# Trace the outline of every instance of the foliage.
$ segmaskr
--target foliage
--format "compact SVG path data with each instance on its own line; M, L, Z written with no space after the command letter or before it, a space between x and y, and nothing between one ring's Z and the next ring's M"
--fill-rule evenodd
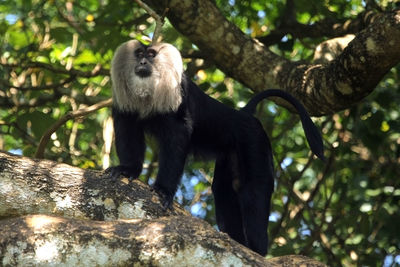
M303 254L337 266L374 266L400 263L400 137L400 90L399 85L400 65L385 77L372 94L358 105L334 115L315 119L324 136L327 159L325 163L312 158L296 116L268 101L258 109L258 115L271 139L276 161L276 188L273 201L270 230L271 240L270 255ZM1 0L0 8L0 149L33 156L41 136L52 124L69 111L93 104L110 97L109 67L113 52L120 43L131 38L143 38L154 30L153 20L132 1L86 0L79 1ZM90 116L68 122L54 134L46 150L45 157L85 168L100 169L107 166L106 135L103 130L110 115L110 109L102 109ZM208 94L233 107L239 107L251 97L252 92L194 54L196 47L178 33L167 23L163 29L165 40L173 43L183 51L189 74ZM286 22L283 18L288 10L284 0L252 1L216 0L217 4L225 16L252 37L264 36ZM213 163L190 160L176 199L195 214L215 224L214 210L210 187L212 179ZM296 21L309 24L325 19L341 21L354 18L365 9L365 2L360 0L340 1L295 0ZM325 37L299 39L289 34L272 46L276 53L295 60L310 60L316 47ZM157 166L156 144L150 140L142 179L152 182ZM381 9L390 9L396 3L383 0ZM111 151L111 164L118 164L116 153Z

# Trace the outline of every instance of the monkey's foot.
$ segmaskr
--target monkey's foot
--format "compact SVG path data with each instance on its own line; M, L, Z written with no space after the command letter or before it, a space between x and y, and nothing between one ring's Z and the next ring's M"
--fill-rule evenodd
M172 209L173 198L174 194L171 194L161 187L156 185L153 185L152 189L159 195L160 201L162 206L164 210L171 209Z
M104 172L104 174L108 176L115 182L120 176L124 176L126 177L131 181L137 178L137 177L136 173L133 168L125 166L119 165L120 166L115 166L107 168Z

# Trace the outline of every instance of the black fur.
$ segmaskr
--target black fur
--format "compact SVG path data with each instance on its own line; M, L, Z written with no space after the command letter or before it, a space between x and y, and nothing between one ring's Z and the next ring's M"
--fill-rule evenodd
M215 200L217 224L220 230L227 233L237 241L262 255L267 254L268 237L267 230L270 211L270 202L274 187L274 175L272 153L270 142L260 123L252 114L258 102L269 96L276 96L284 98L294 105L299 112L307 138L314 153L323 159L323 148L321 136L302 105L294 98L281 90L268 90L255 96L243 110L235 110L224 105L202 92L191 80L184 76L181 84L183 99L178 111L164 114L152 114L145 118L141 118L133 112L122 112L114 105L113 114L116 138L116 147L121 166L109 168L108 172L115 176L122 174L136 179L142 171L145 147L144 133L154 135L159 144L159 169L154 186L155 190L160 194L164 207L170 207L181 178L188 153L212 155L216 158L215 172L212 187Z

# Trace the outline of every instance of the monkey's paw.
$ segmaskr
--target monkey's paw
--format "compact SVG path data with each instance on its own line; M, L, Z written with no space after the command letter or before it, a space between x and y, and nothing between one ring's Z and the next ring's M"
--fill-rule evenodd
M171 209L172 209L173 200L174 194L172 194L160 186L159 186L155 184L155 185L152 186L152 188L159 196L161 204L164 210Z
M119 166L115 166L107 168L104 172L104 174L108 176L115 182L120 176L124 176L126 177L131 181L137 178L137 175L134 169L134 168L129 167L120 165Z

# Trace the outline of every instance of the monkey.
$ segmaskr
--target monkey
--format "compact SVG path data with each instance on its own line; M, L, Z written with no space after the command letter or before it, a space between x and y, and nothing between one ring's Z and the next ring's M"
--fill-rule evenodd
M262 100L271 96L283 98L293 105L297 110L311 150L319 158L324 159L322 137L302 104L290 94L278 89L266 90L254 96L243 109L237 110L223 104L204 93L184 72L181 54L173 45L166 43L151 45L145 45L136 40L130 40L119 46L115 52L111 65L112 94L113 98L112 114L115 132L115 145L120 165L107 168L106 173L114 178L123 175L132 179L136 178L141 174L145 150L145 133L155 137L159 148L159 169L153 187L160 197L161 203L165 209L170 208L181 179L188 155L211 157L216 160L212 188L216 212L216 221L220 231L227 233L230 237L261 255L266 255L268 246L268 222L271 198L274 188L274 173L272 149L267 135L258 119L253 116L257 105Z

